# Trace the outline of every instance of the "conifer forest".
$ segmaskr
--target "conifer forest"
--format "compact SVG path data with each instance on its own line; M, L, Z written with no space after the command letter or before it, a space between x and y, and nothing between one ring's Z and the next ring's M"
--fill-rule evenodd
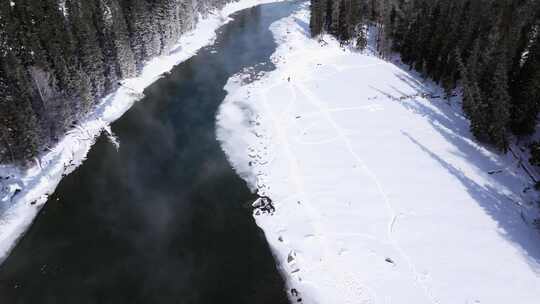
M226 1L222 0L179 1L175 0L23 0L12 1L1 0L0 8L0 163L9 163L29 159L51 146L71 127L87 114L99 100L117 87L119 80L136 76L146 60L169 51L181 34L194 26L199 13L206 14L209 9L222 6Z
M345 42L352 41L360 48L366 47L368 27L376 28L378 52L382 57L388 57L393 52L399 53L403 62L441 84L450 95L458 88L463 97L463 109L470 120L472 133L481 141L492 144L502 151L508 149L509 135L524 136L534 133L540 108L540 2L531 0L312 0L312 11L310 25L312 35L316 36L323 32L328 32Z

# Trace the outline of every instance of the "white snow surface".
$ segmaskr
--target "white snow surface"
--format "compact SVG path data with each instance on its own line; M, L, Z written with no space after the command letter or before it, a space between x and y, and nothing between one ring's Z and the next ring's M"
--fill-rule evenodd
M194 29L180 37L177 45L170 54L155 58L147 63L139 77L124 80L122 87L102 100L93 113L78 126L66 134L54 148L34 160L35 164L26 169L11 165L0 165L0 263L4 260L17 241L30 225L40 209L46 202L48 197L56 188L62 177L74 171L85 159L87 154L99 135L105 130L112 142L119 149L119 143L108 126L114 121L122 116L134 103L143 97L143 90L150 85L175 66L193 56L201 48L214 42L217 29L231 20L230 15L238 11L264 3L278 2L281 0L241 0L226 5L223 9L210 12L207 18L201 18Z
M397 63L388 62L371 55L341 48L331 37L323 37L327 45L309 37L309 6L306 2L298 12L273 24L271 28L279 46L272 58L277 68L254 82L246 83L246 75L240 74L230 79L226 87L228 94L218 114L218 138L237 172L260 194L271 198L276 209L274 213L254 211L256 222L264 231L288 283L291 299L305 303L368 303L529 304L540 303L540 235L531 221L538 216L534 201L538 199L534 190L526 190L532 183L512 154L502 155L476 142L462 113L459 97L448 102L439 98L423 98L422 94L438 94L443 90Z

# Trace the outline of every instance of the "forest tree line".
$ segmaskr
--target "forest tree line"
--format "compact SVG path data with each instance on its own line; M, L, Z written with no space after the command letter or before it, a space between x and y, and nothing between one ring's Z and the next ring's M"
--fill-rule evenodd
M228 0L0 0L0 163L10 163L29 159L55 143L71 127L91 110L100 99L117 88L119 80L137 75L146 60L169 51L179 38L180 34L192 28L199 13L206 14L210 8L222 6Z
M326 32L345 42L353 41L359 48L365 48L367 41L367 26L377 27L377 50L382 57L388 57L391 52L398 52L403 62L437 82L449 93L458 87L462 89L464 112L470 120L471 131L480 140L494 145L504 152L508 149L509 135L526 136L534 133L540 108L540 1L534 0L311 0L311 13L310 27L313 36Z

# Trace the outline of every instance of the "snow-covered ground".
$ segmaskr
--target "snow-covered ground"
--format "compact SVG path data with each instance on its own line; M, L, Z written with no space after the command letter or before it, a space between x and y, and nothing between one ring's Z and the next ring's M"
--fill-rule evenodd
M200 17L198 23L194 29L180 37L177 45L170 54L158 57L148 62L143 71L139 77L125 80L122 87L105 98L88 118L78 126L72 130L49 152L35 159L35 164L28 169L7 165L0 165L0 263L4 260L17 240L26 230L32 222L41 207L46 203L48 195L54 192L62 177L72 172L85 160L87 154L98 136L104 131L108 134L113 144L117 144L116 140L109 127L110 123L121 117L134 103L143 97L143 90L162 76L176 65L188 59L204 46L212 44L215 39L217 29L231 20L229 16L237 11L264 3L278 2L283 0L242 0L225 5L224 9L212 11L206 18Z
M440 88L399 65L369 55L342 49L334 39L324 37L328 45L309 38L309 11L306 2L296 14L272 24L272 29L279 46L272 58L278 68L251 84L244 81L247 75L238 75L230 79L226 88L229 93L218 114L218 137L236 170L261 195L269 196L273 201L275 212L254 211L255 220L265 232L289 284L292 299L308 303L368 303L529 304L540 303L540 234L531 222L537 215L535 190L526 190L532 183L512 155L500 155L477 143L471 134L457 98L447 102L437 98L423 98L422 94L439 94Z

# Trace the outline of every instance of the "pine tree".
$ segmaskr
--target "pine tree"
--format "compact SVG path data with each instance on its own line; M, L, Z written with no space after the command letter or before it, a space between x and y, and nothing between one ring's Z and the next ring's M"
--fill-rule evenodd
M472 70L476 64L477 60L478 46L476 45L473 52L473 56L469 57L467 64L464 63L460 51L456 47L455 51L460 73L462 88L463 86L463 103L462 105L464 113L470 118L470 114L472 113L473 106L478 103L475 100L475 95L472 90L475 82L475 75ZM469 65L471 68L470 70Z
M9 154L9 161L12 162L31 158L37 154L41 143L39 136L39 128L35 113L32 108L30 86L26 81L25 73L15 56L11 52L7 52L4 56L0 57L0 73L7 76L0 80L0 89L3 95L0 99L0 109L2 109L2 115L0 115L0 124L3 128L1 136L3 141L2 145L6 145L8 149L0 149Z
M351 33L350 31L351 27L350 23L351 21L349 17L350 13L350 7L351 5L350 0L342 0L337 2L338 3L338 18L336 18L337 22L337 27L338 37L340 41L344 42L348 42L351 38Z
M128 78L136 75L136 64L134 55L130 45L128 27L126 23L126 18L121 6L117 1L113 0L99 1L100 20L97 20L98 39L103 46L103 50L106 70L105 73L107 79L106 87L109 91L116 88L118 79Z
M516 134L523 135L531 134L535 129L537 118L540 108L540 35L536 29L536 36L532 45L530 46L523 64L513 85L512 92L511 123L511 128Z
M81 79L81 85L85 86L82 90L91 92L91 95L99 98L103 96L105 92L105 70L101 45L97 36L97 31L94 24L95 16L94 17L96 5L93 0L83 1L85 2L73 1L67 1L66 5L70 23L73 32L76 54L80 63L80 70L76 71ZM84 112L88 111L93 104L93 98L85 96L82 107ZM87 86L90 82L90 87Z
M367 34L365 30L363 25L359 25L356 31L356 45L357 49L362 50L364 50L367 46L368 43Z
M309 24L309 28L311 32L311 36L315 37L316 36L322 33L323 29L323 16L322 11L323 13L324 0L311 0L311 14Z
M491 141L500 149L505 152L508 150L508 141L506 128L508 124L510 116L509 108L510 102L510 97L508 91L508 83L507 74L508 72L504 61L499 61L491 82L492 90L488 96L487 104L491 110L489 129L489 134Z
M463 89L463 109L470 121L470 128L472 133L479 138L483 139L487 139L486 124L485 105L483 102L483 98L481 90L478 84L478 75L477 75L479 51L479 42L477 41L471 55L467 61L466 66L459 55L459 51L456 49L458 60L459 68L461 72L461 76Z

